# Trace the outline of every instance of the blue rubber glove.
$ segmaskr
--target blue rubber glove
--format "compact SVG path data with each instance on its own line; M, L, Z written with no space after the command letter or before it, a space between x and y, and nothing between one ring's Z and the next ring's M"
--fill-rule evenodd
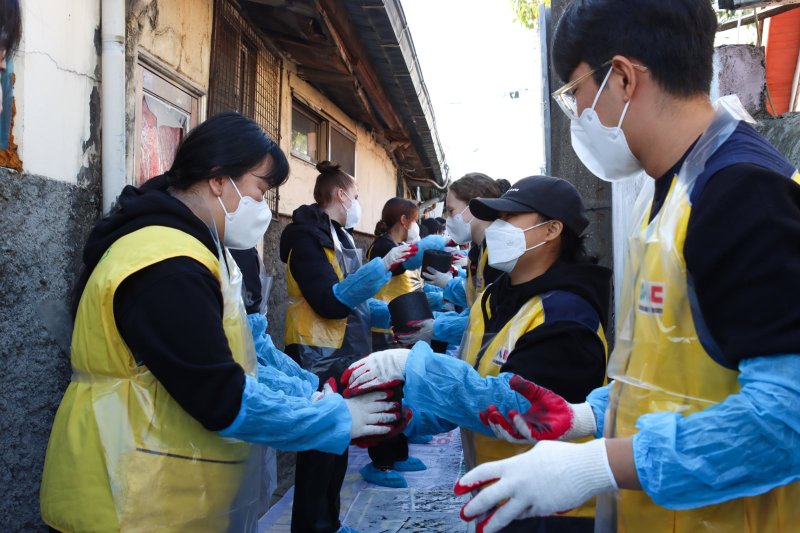
M596 420L597 430L595 437L598 438L602 437L604 428L604 422L605 412L607 408L609 399L609 395L613 382L605 386L595 389L587 396L586 400L590 405L593 411Z
M391 318L387 303L371 297L368 301L371 319L371 327L378 329L391 329Z
M309 398L288 396L282 391L275 391L257 381L254 377L247 375L239 412L236 418L231 425L218 433L222 436L267 445L283 451L303 451L313 449L328 453L341 454L347 449L351 439L351 416L343 398L337 394L329 394L314 402Z
M440 251L444 250L447 241L443 236L437 235L428 235L417 243L416 242L418 249L415 255L406 260L403 264L403 267L408 270L416 270L421 268L425 250L436 250Z
M343 304L352 309L374 296L383 286L391 280L392 274L385 266L382 258L375 258L341 281L333 286L333 291L336 298Z

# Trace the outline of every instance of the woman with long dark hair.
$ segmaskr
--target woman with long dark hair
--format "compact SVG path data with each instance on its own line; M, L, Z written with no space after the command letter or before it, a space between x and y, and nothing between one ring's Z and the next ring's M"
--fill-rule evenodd
M197 531L255 531L258 516L263 454L258 443L286 450L317 449L341 453L352 439L387 432L376 424L397 419L382 391L377 397L346 400L334 393L319 397L289 395L274 385L285 380L273 374L273 382L263 383L242 299L242 276L227 248L251 249L263 235L272 217L263 194L286 181L289 169L285 155L254 121L234 112L216 115L192 130L180 145L170 170L139 187L123 189L114 211L95 225L85 245L83 272L77 286L71 361L74 374L55 417L46 456L40 496L43 520L53 529L64 532L174 529Z

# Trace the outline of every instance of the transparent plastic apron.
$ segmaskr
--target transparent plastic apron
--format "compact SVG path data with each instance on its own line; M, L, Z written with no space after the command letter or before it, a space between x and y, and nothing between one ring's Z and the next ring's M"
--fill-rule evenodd
M301 348L301 362L303 367L320 377L320 385L330 377L338 377L351 363L368 355L372 352L372 342L370 326L370 314L368 303L364 301L351 310L347 318L343 341L341 347L337 349L333 349L305 346ZM363 249L357 248L351 236L345 231L345 235L352 248L347 248L342 245L335 228L331 224L331 235L333 240L336 259L342 271L344 278L358 270L362 265Z
M654 180L648 180L635 203L633 232L629 235L624 277L619 305L615 348L610 358L608 376L616 381L610 395L604 433L607 438L625 438L635 434L637 417L650 412L674 412L688 415L715 405L739 390L736 372L717 365L702 347L692 317L683 247L691 207L689 199L697 178L703 171L708 160L738 127L740 120L752 121L735 96L720 99L716 104L716 116L685 160L658 214L648 223L654 188ZM596 532L706 532L753 531L743 524L749 511L742 500L686 511L672 511L658 506L642 491L620 491L598 497Z
M121 387L111 386L108 391L96 392L93 405L108 466L112 493L121 529L128 531L202 531L255 532L257 527L264 452L262 446L224 437L201 429L193 430L198 442L172 437L164 439L158 437L171 435L172 428L184 424L187 416L175 402L162 411L156 410L155 377L143 367L135 380L128 381L130 391L121 397ZM223 298L223 325L233 354L242 353L242 358L237 360L248 374L255 375L257 362L253 340L249 329L242 297L242 274L228 250L219 249L220 285ZM120 415L126 412L125 404L136 402L140 411L149 417L150 429L145 431L120 421ZM99 388L103 376L74 375L73 380L89 379ZM205 460L203 452L209 452L214 455ZM229 502L221 507L223 496ZM199 427L199 423L193 420L189 424ZM223 456L225 460L215 460L215 456ZM161 522L166 516L171 523Z

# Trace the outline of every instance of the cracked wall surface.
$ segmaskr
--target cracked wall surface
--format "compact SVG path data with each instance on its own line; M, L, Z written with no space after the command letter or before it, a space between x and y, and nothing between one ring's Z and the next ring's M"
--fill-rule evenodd
M14 65L17 76L15 91L17 106L14 134L26 172L73 184L91 179L94 174L92 167L98 163L99 141L96 134L99 119L98 108L90 104L99 87L99 41L100 3L93 0L29 0L23 2L23 39Z

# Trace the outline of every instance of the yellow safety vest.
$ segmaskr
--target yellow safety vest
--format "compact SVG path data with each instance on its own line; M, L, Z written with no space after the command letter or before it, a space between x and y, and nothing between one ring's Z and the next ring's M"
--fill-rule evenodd
M173 257L190 257L199 262L220 279L224 300L223 325L234 359L251 375L256 371L255 352L238 287L231 287L226 273L221 273L220 260L196 239L179 230L152 225L115 240L93 270L81 297L73 333L71 361L74 373L55 417L46 456L40 498L42 517L47 524L63 532L157 531L174 532L182 531L219 532L257 521L261 452L258 446L223 437L206 429L180 407L145 365L138 365L116 327L113 311L114 292L125 279L146 267ZM241 274L229 254L228 261L241 282Z
M476 269L475 275L473 277L471 266L468 265L467 273L466 294L467 302L470 307L474 305L476 301L483 293L486 287L486 282L484 274L486 268L488 264L488 248L484 247L481 252Z
M408 270L397 276L393 276L388 283L381 288L382 289L373 297L387 303L399 296L417 290L417 284L414 278L414 272ZM375 333L391 335L393 330L388 329L372 327L371 331ZM371 245L367 255L368 259L374 259Z
M306 300L297 282L292 275L290 266L292 258L292 252L290 252L286 269L289 304L286 312L285 329L285 345L298 345L303 347L337 349L341 348L344 340L347 324L347 318L337 319L326 319L317 314ZM327 258L340 282L345 278L334 250L329 248L323 248Z
M685 181L676 176L658 214L648 223L652 206L651 193L646 189L640 197L634 210L636 231L628 238L628 252L620 302L615 348L609 364L609 377L614 379L604 431L606 437L629 437L637 433L636 421L643 414L657 412L675 412L686 416L713 406L739 391L738 373L716 363L703 347L694 323L687 282L687 271L683 250L691 209L690 197L693 180ZM630 533L755 533L796 531L800 524L800 485L795 483L761 495L685 511L674 511L658 506L642 491L619 491L614 500L615 510L602 511L616 521L616 531ZM613 531L614 525L609 522L605 527Z
M484 341L485 324L483 316L491 317L490 305L492 294L490 290L472 306L470 311L469 324L462 342L462 358L476 369L481 376L497 376L515 348L517 341L524 335L545 323L546 315L543 301L549 294L534 297L526 303L502 329L487 342ZM470 468L486 462L504 459L530 450L531 446L515 444L462 429L465 457ZM594 517L594 498L579 508L565 514L565 516L582 517ZM602 325L598 325L597 334L607 351L607 345Z

